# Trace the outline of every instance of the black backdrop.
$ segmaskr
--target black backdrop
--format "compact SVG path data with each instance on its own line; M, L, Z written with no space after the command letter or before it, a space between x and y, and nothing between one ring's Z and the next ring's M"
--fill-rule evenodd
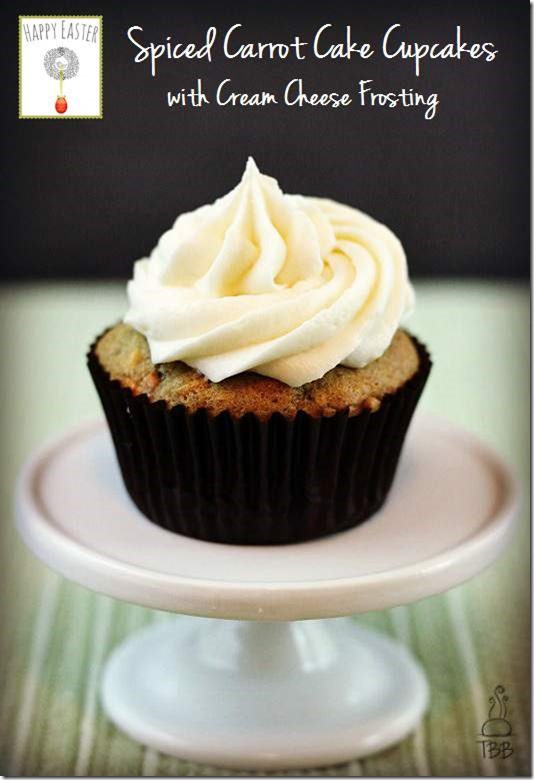
M526 276L530 252L529 157L529 3L513 1L420 2L373 0L328 3L230 2L65 2L52 6L29 2L7 14L3 26L4 146L2 228L4 278L128 277L133 261L147 252L179 212L213 200L238 182L248 154L253 154L262 170L278 178L284 191L326 196L355 205L394 228L406 247L412 275ZM449 42L460 23L465 40L494 42L499 52L495 62L434 60L423 65L423 76L416 79L411 61L387 61L377 55L369 60L239 61L217 56L212 64L201 60L159 61L159 77L150 79L146 65L132 63L136 51L125 35L131 25L143 26L145 40L201 40L210 24L225 30L236 21L245 25L244 40L287 41L296 33L307 40L322 23L332 22L341 40L345 24L351 24L356 41L370 40L379 51L381 36L390 24L401 22L406 40ZM17 120L17 14L102 13L104 18L104 120ZM414 87L423 93L440 92L437 118L425 122L421 110L289 108L285 107L227 109L213 105L199 109L167 108L166 93L195 83L198 75L209 89L228 76L241 91L274 90L299 75L310 91L348 90L362 78L373 78L376 89L391 90Z

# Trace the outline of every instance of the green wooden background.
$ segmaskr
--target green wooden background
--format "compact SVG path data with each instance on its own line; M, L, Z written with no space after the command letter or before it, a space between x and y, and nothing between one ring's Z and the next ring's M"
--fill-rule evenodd
M130 631L164 615L102 597L67 582L40 564L26 551L13 528L12 507L13 484L21 464L36 445L79 422L101 414L84 362L85 349L97 333L122 315L125 305L123 284L44 284L0 289L0 334L2 421L2 456L0 468L1 532L0 594L2 614L0 642L0 774L31 776L162 776L235 774L176 760L143 747L119 733L103 715L99 702L99 680L103 663L112 648ZM500 560L470 583L412 605L362 616L359 620L404 641L424 664L431 684L431 706L418 732L394 748L368 758L327 769L302 771L302 775L365 776L401 775L513 776L530 774L529 522L528 501L529 455L529 300L526 286L461 281L417 284L417 309L410 327L430 348L436 365L420 406L448 418L479 434L509 460L522 482L524 496L518 534ZM507 758L483 759L477 739L488 710L488 698L497 683L506 686L513 753Z

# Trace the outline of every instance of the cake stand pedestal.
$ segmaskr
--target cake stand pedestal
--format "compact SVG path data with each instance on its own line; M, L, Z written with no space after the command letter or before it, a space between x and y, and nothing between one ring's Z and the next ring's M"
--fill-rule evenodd
M39 450L23 467L16 492L17 524L26 543L39 558L71 580L116 598L191 617L172 617L133 634L114 651L106 665L102 682L102 703L109 717L126 733L145 744L181 758L239 769L273 769L327 765L370 754L403 739L420 721L428 701L428 688L423 669L401 644L339 617L408 603L445 590L473 576L499 556L511 535L517 497L515 480L498 456L470 435L436 418L416 416L406 443L396 480L385 508L360 527L316 541L277 547L242 547L207 543L173 534L148 522L134 506L123 486L104 422L85 424Z

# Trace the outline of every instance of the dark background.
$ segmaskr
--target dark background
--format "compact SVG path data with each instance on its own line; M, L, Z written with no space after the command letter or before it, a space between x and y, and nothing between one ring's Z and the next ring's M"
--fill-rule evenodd
M394 229L405 245L412 276L445 275L519 277L528 275L530 245L529 142L529 4L525 2L389 2L281 3L271 0L265 3L207 2L61 2L50 6L32 2L10 9L2 25L4 150L2 219L3 279L129 277L133 261L147 253L180 212L213 200L237 184L250 153L263 171L277 177L283 190L330 197L362 209ZM104 14L104 120L17 120L17 14ZM230 77L239 91L281 90L287 81L301 75L308 91L351 91L360 78L373 78L376 91L396 91L403 87L440 95L437 118L425 121L422 109L361 109L357 103L345 109L271 107L259 108L167 108L166 91L193 86L199 76L211 93L222 78ZM236 21L244 24L243 41L288 41L295 33L308 41L319 26L330 21L343 41L345 25L351 24L355 41L370 41L377 54L369 60L318 60L310 56L304 61L227 60L221 53L221 34ZM422 77L416 78L412 61L384 60L380 50L382 34L394 22L401 22L405 40L452 42L460 23L465 41L492 41L500 52L495 60L424 60ZM217 54L212 64L202 60L158 60L159 77L151 79L147 63L134 64L135 49L125 34L132 24L144 27L144 40L203 41L207 26L218 26Z

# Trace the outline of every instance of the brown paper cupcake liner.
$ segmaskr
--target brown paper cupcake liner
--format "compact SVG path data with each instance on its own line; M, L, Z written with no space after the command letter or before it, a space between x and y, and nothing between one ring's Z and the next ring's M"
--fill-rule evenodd
M204 540L233 544L283 544L313 539L358 525L381 507L391 487L407 429L432 365L426 348L412 337L419 353L420 365L416 374L398 390L384 397L377 412L364 411L351 417L346 410L329 417L315 418L300 410L292 421L275 412L267 421L261 421L251 412L236 420L227 411L211 417L204 409L190 414L184 406L167 407L164 401L151 402L147 395L135 395L104 371L92 347L88 355L88 366L103 405L126 488L134 503L149 520L171 531Z

